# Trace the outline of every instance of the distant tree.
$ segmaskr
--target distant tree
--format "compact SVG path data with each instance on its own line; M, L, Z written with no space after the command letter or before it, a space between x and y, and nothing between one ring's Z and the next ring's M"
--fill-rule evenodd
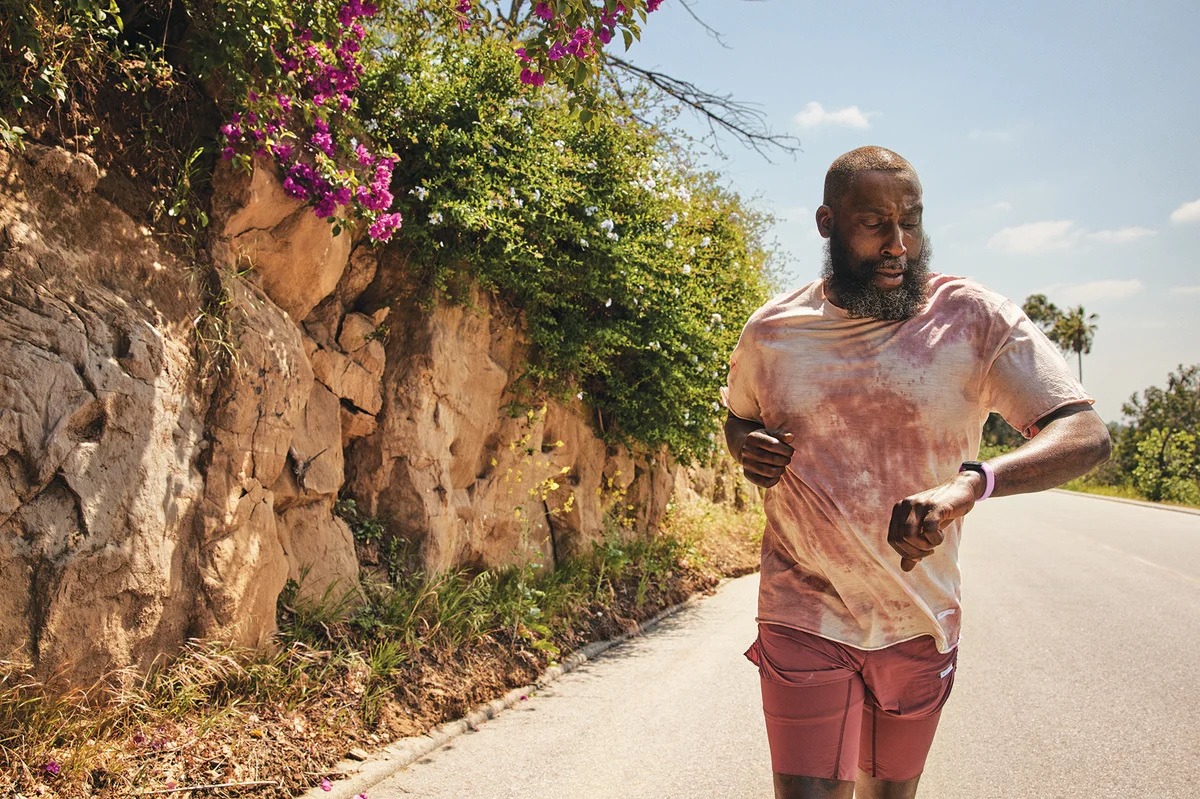
M1151 428L1137 446L1136 465L1132 475L1134 486L1150 500L1194 504L1200 504L1200 463L1197 459L1196 437L1187 431Z
M1170 441L1175 432L1194 434L1200 429L1200 363L1187 367L1180 365L1179 370L1169 373L1166 388L1151 386L1143 391L1140 397L1136 392L1121 409L1129 424L1114 441L1117 445L1113 461L1118 461L1126 474L1132 474L1137 465L1140 445L1152 435L1153 431L1160 431L1164 441ZM1200 453L1196 453L1196 465L1200 468Z
M1062 315L1061 311L1043 294L1035 294L1027 297L1022 309L1030 319L1036 324L1049 336Z
M1090 352L1097 326L1095 323L1098 318L1097 314L1087 314L1082 305L1064 312L1053 303L1043 294L1035 294L1027 297L1022 307L1026 315L1065 353L1076 353L1080 383L1082 380L1082 355Z
M1098 318L1097 314L1087 314L1084 307L1080 305L1063 313L1054 325L1052 338L1064 352L1074 352L1077 357L1079 379L1082 384L1082 355L1090 353L1097 325L1095 323Z

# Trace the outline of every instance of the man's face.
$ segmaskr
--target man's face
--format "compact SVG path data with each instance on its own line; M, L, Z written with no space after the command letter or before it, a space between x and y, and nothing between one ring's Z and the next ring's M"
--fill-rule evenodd
M921 308L926 298L927 265L931 252L923 234L920 184L912 172L869 171L858 174L836 208L823 207L818 213L818 228L828 239L824 276L829 297L853 316L889 320L911 319Z

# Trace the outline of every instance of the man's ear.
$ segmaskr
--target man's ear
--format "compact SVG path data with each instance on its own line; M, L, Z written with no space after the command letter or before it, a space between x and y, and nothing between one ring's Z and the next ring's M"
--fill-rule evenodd
M822 205L817 209L815 217L818 231L823 238L830 238L833 232L833 211L826 205Z

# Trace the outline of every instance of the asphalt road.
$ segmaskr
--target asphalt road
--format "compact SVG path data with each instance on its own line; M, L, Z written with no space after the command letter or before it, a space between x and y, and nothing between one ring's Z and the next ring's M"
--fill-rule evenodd
M967 526L963 552L965 628L954 695L947 706L919 793L922 799L1200 797L1200 516L1057 493L1001 499L978 506ZM728 583L719 593L671 618L649 635L614 648L496 719L409 767L370 792L372 799L566 797L771 797L770 767L759 703L757 673L741 654L754 638L755 575Z

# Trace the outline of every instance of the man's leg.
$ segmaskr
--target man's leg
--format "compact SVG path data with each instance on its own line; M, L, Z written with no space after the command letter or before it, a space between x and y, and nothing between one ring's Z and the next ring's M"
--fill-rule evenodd
M920 776L901 782L896 782L873 777L860 770L855 786L854 799L915 799Z
M855 796L855 782L849 781L811 777L786 775L774 773L774 787L776 799L850 799Z

